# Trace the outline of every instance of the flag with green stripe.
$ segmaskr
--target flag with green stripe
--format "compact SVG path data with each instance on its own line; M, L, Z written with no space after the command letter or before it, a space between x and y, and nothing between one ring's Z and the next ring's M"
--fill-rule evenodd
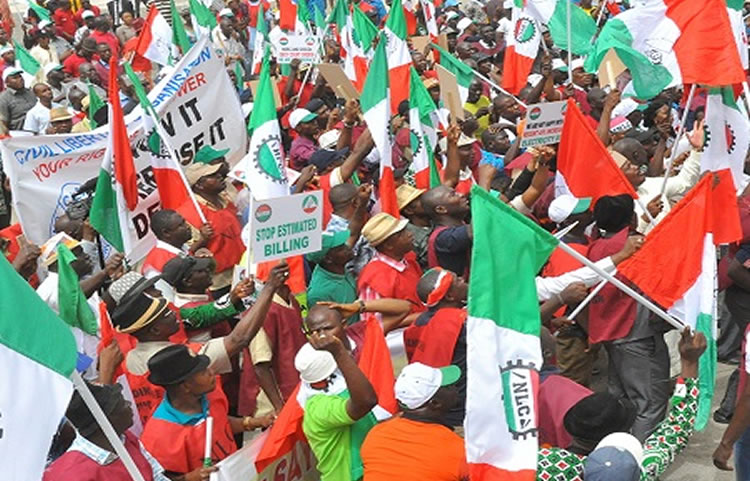
M434 151L437 144L437 130L432 121L437 109L430 95L416 70L412 66L410 81L411 80L409 106L410 106L409 115L410 141L413 158L411 167L415 177L416 187L426 189L438 186L441 182L439 173L434 156Z
M456 77L462 104L466 102L469 87L475 78L475 73L470 67L441 47L433 43L431 46L439 52L440 61L440 65L452 73Z
M50 444L71 398L73 387L69 378L76 366L77 354L75 339L69 326L64 323L36 293L24 279L18 275L4 256L0 256L0 303L3 307L3 314L0 318L0 377L2 384L0 391L0 459L4 459L3 478L10 480L41 480Z
M41 67L39 63L24 46L15 40L13 40L14 47L16 58L22 70L32 76L36 75Z

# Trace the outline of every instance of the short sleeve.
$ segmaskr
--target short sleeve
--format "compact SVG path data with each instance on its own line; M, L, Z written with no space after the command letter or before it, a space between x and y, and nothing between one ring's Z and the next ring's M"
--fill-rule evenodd
M338 396L328 395L316 395L307 400L305 407L305 423L312 429L317 431L348 426L354 424L355 420L350 417L346 409L347 399Z
M735 256L735 259L746 268L750 268L750 243L742 243L740 247Z
M261 328L249 344L249 351L254 365L271 361L273 356L270 340L267 334L263 328Z
M224 374L232 371L232 366L224 342L224 337L211 339L204 344L200 351L200 353L209 357L211 362L210 367L218 374Z

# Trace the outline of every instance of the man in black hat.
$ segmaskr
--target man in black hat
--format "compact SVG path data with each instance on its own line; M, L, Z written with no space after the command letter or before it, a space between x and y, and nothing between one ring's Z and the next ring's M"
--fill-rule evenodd
M244 417L240 418L228 416L228 402L222 390L216 388L216 373L209 367L211 360L204 354L196 354L184 345L172 345L154 354L148 361L149 381L165 389L166 393L150 420L145 425L141 440L146 447L170 474L184 475L184 479L203 479L216 468L204 467L205 444L207 424L206 419L210 416L213 420L211 454L212 465L238 450L233 437L237 433L270 426L273 421L272 415L261 418Z
M148 378L149 369L148 361L153 355L172 344L168 339L179 330L179 324L174 312L168 308L168 302L162 297L156 297L136 289L126 294L112 313L112 323L119 332L132 334L139 343L127 354L124 365L141 419L145 423L161 400L163 390L152 384ZM190 343L191 350L204 354L209 358L212 369L218 374L231 372L232 368L230 358L238 354L251 341L262 325L276 290L288 279L289 269L286 264L280 264L272 269L268 281L251 309L244 314L238 323L227 336L212 339L203 344Z
M75 427L77 431L76 437L66 452L46 469L42 481L66 481L83 480L130 481L131 477L118 457L110 443L78 392L76 390L66 412L66 417ZM88 384L89 388L97 402L104 412L118 436L122 438L124 445L144 479L156 481L168 481L161 466L147 450L143 449L136 436L129 429L133 423L133 415L131 404L123 398L121 385L98 385Z

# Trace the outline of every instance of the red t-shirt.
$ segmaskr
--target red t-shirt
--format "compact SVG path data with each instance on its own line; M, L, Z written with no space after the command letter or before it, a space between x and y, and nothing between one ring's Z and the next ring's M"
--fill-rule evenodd
M419 298L416 291L417 284L422 275L422 270L418 263L414 252L408 252L403 260L406 264L405 269L401 272L379 259L375 258L362 269L358 281L358 289L360 297L364 296L364 291L369 288L378 294L382 298L392 298L408 300L411 304L411 312L420 312L426 309L424 305Z
M68 56L63 62L63 70L68 73L74 77L79 77L79 66L90 61L81 56L74 52L74 53Z
M90 38L93 38L98 44L105 43L110 46L111 50L113 56L117 57L119 52L120 46L119 41L115 35L111 32L100 32L94 29L90 34Z
M74 13L69 9L57 8L52 17L57 28L59 30L70 36L74 36L77 29Z

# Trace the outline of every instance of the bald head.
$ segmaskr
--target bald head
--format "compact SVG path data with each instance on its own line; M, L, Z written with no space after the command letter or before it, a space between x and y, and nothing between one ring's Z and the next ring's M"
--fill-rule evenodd
M632 163L636 165L642 165L648 163L648 155L645 148L638 140L631 138L623 138L615 143L613 146L613 150L621 154Z
M334 186L329 193L329 199L334 210L334 211L339 210L347 206L357 194L358 188L353 184L345 183Z

